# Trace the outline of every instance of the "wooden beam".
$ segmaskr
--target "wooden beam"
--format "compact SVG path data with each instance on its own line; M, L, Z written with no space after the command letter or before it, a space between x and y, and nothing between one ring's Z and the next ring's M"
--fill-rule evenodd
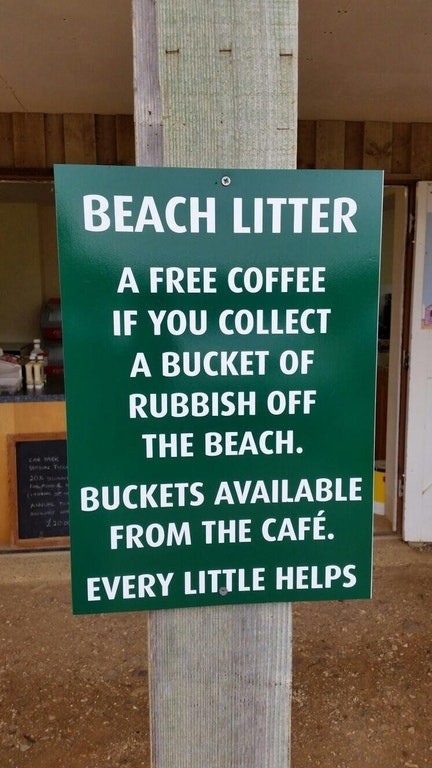
M363 168L373 170L383 170L388 173L391 173L392 155L392 123L384 122L366 122L364 125L364 147Z
M56 163L65 163L65 158L64 135L63 116L60 114L45 114L45 132L46 154L46 162L48 167L52 167Z
M91 114L64 114L64 121L65 163L73 163L92 164L96 163L95 117Z
M8 113L0 113L0 168L11 168L14 164L13 139L12 115Z
M133 0L135 71L137 164L172 166L294 168L296 163L297 85L297 0L152 0ZM288 768L290 757L291 654L291 609L289 604L254 605L151 612L149 633L152 749L152 768Z
M116 118L112 115L95 115L96 152L97 164L117 164L116 122Z
M415 175L418 179L429 180L432 176L432 124L428 123L413 123L411 127L411 173Z
M153 0L133 0L133 24L135 99L134 110L136 157L138 165L163 165L162 107L159 71L158 32L156 4Z
M344 161L344 169L357 169L359 170L363 168L363 143L364 123L360 122L353 122L349 121L345 123L345 138Z
M300 169L314 169L316 166L316 121L310 120L300 120L298 124L298 147L297 151L298 157L297 167Z
M344 169L344 148L345 126L344 121L336 120L317 120L316 139L316 168L323 169Z
M193 0L165 0L157 2L161 91L163 104L164 164L171 165L284 168L292 167L292 148L296 146L297 116L294 94L297 82L297 41L293 31L293 10L296 0L272 0L267 3L262 0L209 0L201 4Z
M12 118L13 126L14 164L16 168L42 168L46 167L45 135L44 124L44 115L40 113L14 113Z
M392 163L392 174L406 173L410 173L411 147L411 125L408 123L393 123L393 130Z
M117 156L117 163L120 165L135 165L135 144L134 123L132 115L116 115L116 134Z

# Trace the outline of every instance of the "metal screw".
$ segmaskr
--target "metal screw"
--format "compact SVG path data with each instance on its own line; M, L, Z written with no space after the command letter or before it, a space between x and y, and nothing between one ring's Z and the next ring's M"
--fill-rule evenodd
M229 186L231 183L231 178L227 176L223 176L225 177L222 177L221 182L223 186Z
M219 594L222 596L226 596L228 593L228 589L225 587L221 587L219 590Z

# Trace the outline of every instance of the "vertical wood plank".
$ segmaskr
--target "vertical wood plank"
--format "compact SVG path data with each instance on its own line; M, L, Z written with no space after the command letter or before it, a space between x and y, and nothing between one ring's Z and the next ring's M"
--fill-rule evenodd
M39 113L13 113L12 120L13 130L14 165L18 168L46 168L45 136L44 123L44 115Z
M14 163L13 140L13 136L12 115L8 113L0 113L0 167L5 168L13 167Z
M117 148L116 119L114 115L95 115L96 159L97 164L117 164Z
M212 167L262 167L271 168L290 167L292 147L296 142L297 124L292 94L297 91L297 41L293 33L292 18L293 0L269 0L269 9L266 16L264 0L250 0L246 7L244 0L211 0L203 4L196 0L164 0L157 4L160 34L159 43L160 73L165 132L172 126L177 141L163 144L170 154L164 157L164 165L206 166L210 155ZM264 36L256 23L259 14L269 20ZM227 84L227 67L232 69L228 91L219 86L219 72L223 71L222 83ZM256 78L256 67L259 60L262 74ZM227 131L231 136L230 142L226 140ZM217 83L217 87L209 87L209 83Z
M344 148L345 126L344 121L336 120L318 120L316 130L316 167L320 169L344 169Z
M45 133L46 155L46 163L48 167L52 167L56 163L65 163L65 158L64 135L63 116L60 114L45 114Z
M133 116L129 115L116 115L116 132L117 154L117 161L119 165L135 165L135 133Z
M394 123L393 128L392 167L392 174L406 174L410 173L411 147L411 125L408 123Z
M362 122L347 121L345 125L345 134L344 169L362 170L363 166L363 152L364 130L364 123Z
M292 635L291 604L245 605L152 612L150 624L150 662L152 753L152 768L290 768L291 649Z
M163 162L163 133L162 104L159 69L157 9L156 3L152 0L133 0L132 5L135 62L139 61L139 73L136 68L134 73L135 79L139 76L139 98L135 97L134 114L136 138L137 164L162 166ZM120 139L120 124L117 132Z
M392 123L384 122L364 122L363 169L379 170L383 170L388 173L391 173L392 150Z
M312 169L316 168L316 121L308 120L309 121L300 120L298 124L298 136L297 159L297 167L300 169Z
M65 163L74 163L89 164L96 163L96 151L95 122L94 115L88 114L64 114L64 131Z
M418 179L428 180L432 178L432 123L413 123L411 127L411 173L415 175Z
M199 0L134 0L135 90L138 114L136 143L138 164L190 165L204 167L248 167L295 168L296 154L297 0L210 0L204 4ZM152 768L290 768L291 653L291 606L284 603L152 612L150 616L150 666L152 753ZM158 58L149 63L142 42L150 36L158 41ZM149 126L145 111L149 102L163 117L163 133L158 125ZM149 84L158 91L150 95L144 90Z

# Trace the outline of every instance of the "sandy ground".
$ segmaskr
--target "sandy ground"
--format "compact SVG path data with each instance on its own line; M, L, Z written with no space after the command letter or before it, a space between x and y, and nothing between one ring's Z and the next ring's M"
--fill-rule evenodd
M0 555L1 656L0 661L0 768L104 768L108 767L149 768L146 621L145 614L73 617L70 608L68 552ZM292 743L292 768L386 768L432 766L432 549L413 549L395 540L378 538L375 545L375 576L373 601L297 604L294 608Z

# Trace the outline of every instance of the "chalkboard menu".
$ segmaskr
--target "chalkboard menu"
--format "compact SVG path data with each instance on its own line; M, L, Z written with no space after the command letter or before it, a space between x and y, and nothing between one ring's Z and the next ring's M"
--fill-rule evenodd
M17 517L16 543L24 544L33 542L36 546L45 540L49 543L69 536L69 512L66 443L66 439L34 439L27 436L20 440L18 435L14 440L16 476L16 495Z

